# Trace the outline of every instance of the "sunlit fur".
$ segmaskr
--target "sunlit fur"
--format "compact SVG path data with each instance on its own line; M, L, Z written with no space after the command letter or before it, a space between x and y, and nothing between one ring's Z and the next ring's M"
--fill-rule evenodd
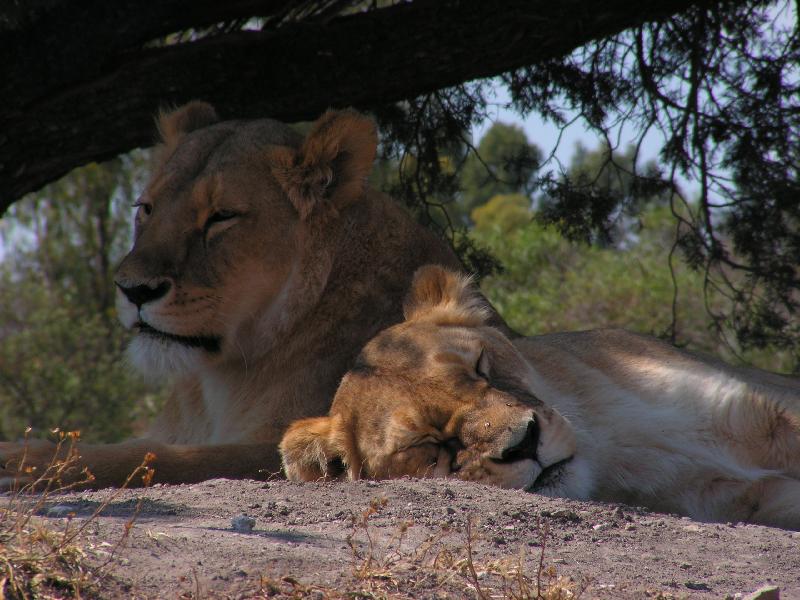
M135 333L129 355L144 377L151 380L165 376L173 381L173 392L144 438L114 445L79 445L83 461L95 474L97 486L121 484L148 450L157 454L155 482L196 481L211 477L266 477L279 470L278 441L287 424L300 417L325 414L340 380L360 349L376 333L402 319L402 301L417 267L432 262L458 268L458 261L444 242L416 223L397 203L366 185L378 142L373 121L351 110L327 111L303 136L286 125L269 119L219 122L213 107L198 101L161 115L158 125L163 137L158 166L138 202L134 246L119 266L117 308L121 323ZM0 481L12 482L22 449L16 444L0 444ZM29 452L27 464L48 464L52 450ZM159 289L164 293L143 299L138 293Z
M453 477L509 487L531 489L548 495L622 502L714 521L745 521L800 530L800 384L797 380L753 369L736 368L716 360L680 351L656 339L612 329L556 334L510 340L482 320L478 293L464 278L438 267L426 267L417 274L405 311L408 320L383 332L367 344L352 370L343 378L328 417L293 423L281 443L285 473L292 479L422 476ZM497 461L503 450L517 446L530 419L531 413L539 431L535 460ZM476 435L470 423L485 424L485 436ZM543 474L543 467L561 465Z

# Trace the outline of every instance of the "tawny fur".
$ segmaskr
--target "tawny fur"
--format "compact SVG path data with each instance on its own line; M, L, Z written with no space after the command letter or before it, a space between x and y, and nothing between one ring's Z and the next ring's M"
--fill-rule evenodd
M405 307L406 321L389 328L370 341L340 385L330 411L330 421L314 419L314 431L302 420L292 424L281 444L285 472L292 479L422 476L455 477L508 487L532 489L548 495L622 502L714 521L745 521L800 530L800 383L795 379L748 368L736 368L717 360L680 351L656 339L613 329L555 334L510 340L485 322L478 292L463 277L434 266L419 271ZM533 420L538 430L535 459L503 460L505 450L518 446ZM556 474L537 479L546 467L561 464ZM315 462L307 461L303 448L313 442ZM339 473L318 466L343 464Z
M159 331L219 345L219 351L209 351L142 332L135 337L130 356L148 378L165 375L174 379L173 393L144 438L114 445L79 445L82 461L96 476L95 486L120 485L148 451L157 454L155 482L191 482L213 477L265 477L280 470L277 444L283 431L295 418L326 414L340 379L364 344L378 332L402 319L402 302L416 268L431 262L458 268L458 261L444 243L413 221L399 205L366 185L377 143L374 122L352 111L328 111L304 138L286 125L270 120L217 122L214 110L207 104L196 102L160 118L159 127L164 137L160 166L139 201L134 247L118 268L117 283L123 287L170 285L167 295L138 308L120 292L117 309L124 326L136 328L141 321ZM0 483L13 482L22 452L20 444L0 444ZM50 461L53 446L37 444L28 452L27 464L42 467Z

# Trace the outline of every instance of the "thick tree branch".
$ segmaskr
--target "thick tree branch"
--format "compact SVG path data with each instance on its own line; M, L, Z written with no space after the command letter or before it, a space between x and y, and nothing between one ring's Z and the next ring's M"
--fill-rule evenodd
M291 5L291 0L188 0L161 0L154 2L143 0L40 0L40 7L17 18L6 16L5 28L0 15L0 55L17 57L0 66L0 97L6 98L7 108L23 108L78 82L86 82L115 70L146 43L170 34L191 28L207 27L220 22L251 17L269 17Z
M201 25L253 11L255 15L280 8L282 2L233 1L232 13L215 12L216 2L177 0L149 3L134 16L133 11L143 3L127 0L125 16L140 20L139 25L125 24L119 39L87 22L83 37L71 25L69 39L61 35L55 69L34 66L49 61L56 49L50 42L32 46L17 36L24 27L2 32L0 47L7 57L8 43L24 49L27 68L9 67L2 85L6 98L12 89L18 94L14 102L0 106L0 214L16 199L86 162L105 159L153 141L152 115L162 106L200 98L213 102L223 117L269 116L288 121L312 118L329 106L355 105L366 109L472 79L492 76L512 69L563 55L593 40L608 36L650 20L658 20L694 5L719 4L712 0L643 0L633 5L626 0L608 0L600 5L579 0L508 0L500 5L482 0L422 0L336 18L327 22L290 23L274 31L240 32L173 46L139 49L142 40L178 26ZM204 18L193 21L179 11L180 7L204 6ZM174 18L166 25L146 14L150 11L169 10ZM123 13L102 12L102 24L114 23ZM110 47L106 56L98 48L98 39ZM101 5L95 0L84 0L86 5Z

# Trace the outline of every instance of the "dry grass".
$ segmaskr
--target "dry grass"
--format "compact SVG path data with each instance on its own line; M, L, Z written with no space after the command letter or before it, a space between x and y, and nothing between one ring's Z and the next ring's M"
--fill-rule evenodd
M113 493L86 519L76 520L74 513L67 514L63 520L56 522L38 517L54 500L59 494L90 483L95 479L87 469L78 469L79 459L77 444L79 432L56 432L57 443L50 463L41 473L26 465L24 455L17 468L19 475L29 482L12 491L0 508L0 599L35 599L92 598L97 596L100 584L108 574L109 568L129 534L139 510L125 523L123 534L115 544L109 544L110 550L104 552L106 558L102 564L89 566L84 549L84 534L88 526L117 496L123 487ZM148 466L155 457L148 455L127 479L126 486L137 477L142 477L146 486L152 478L153 470Z
M537 523L539 547L532 553L520 549L519 554L489 559L479 559L475 547L481 537L476 531L476 520L470 515L462 527L444 527L414 546L407 541L413 522L405 521L396 526L388 538L381 540L381 532L371 521L387 504L386 498L374 498L363 512L351 515L348 541L353 557L349 581L335 589L324 586L303 584L293 577L261 578L257 589L242 597L253 598L276 598L353 599L460 598L524 600L577 600L588 587L558 573L553 566L547 566L545 556L549 531L548 526Z
M572 600L580 597L586 586L558 573L546 560L546 548L550 534L547 524L537 523L538 548L490 557L476 550L483 542L476 518L470 516L459 526L444 526L422 540L410 534L415 523L404 520L388 530L375 524L388 502L385 498L373 498L365 510L351 515L348 539L353 562L339 584L318 585L301 582L297 577L274 578L263 576L232 597L241 598L343 599L472 598L479 600ZM0 510L0 599L29 599L95 598L108 591L108 576L138 514L138 505L116 544L103 543L101 552L84 535L88 526L119 494L124 487L114 491L88 517L77 519L72 513L58 520L37 517L57 500L57 494L91 482L92 476L87 470L70 484L62 484L63 475L76 471L79 458L76 447L77 433L60 434L52 463L30 483L9 496ZM183 592L180 598L195 600L218 596L204 593L196 573L193 581L187 581L191 589ZM154 457L148 456L127 480L142 476L146 486L154 473L148 465ZM23 462L19 472L30 475Z

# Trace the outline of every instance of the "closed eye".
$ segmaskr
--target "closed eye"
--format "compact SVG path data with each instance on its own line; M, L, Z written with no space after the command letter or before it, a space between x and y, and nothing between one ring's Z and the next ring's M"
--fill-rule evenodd
M484 380L489 381L490 371L490 367L489 362L488 355L485 349L482 349L479 356L475 366L475 370L477 375Z
M152 204L145 202L141 200L138 200L132 204L132 207L139 209L140 208L143 213L147 216L151 215L152 209Z
M206 228L207 228L216 223L224 222L235 218L240 215L232 211L216 211L207 219L206 224Z
M232 226L241 215L235 212L227 210L222 210L212 213L208 218L204 227L204 231L205 239L207 240Z

